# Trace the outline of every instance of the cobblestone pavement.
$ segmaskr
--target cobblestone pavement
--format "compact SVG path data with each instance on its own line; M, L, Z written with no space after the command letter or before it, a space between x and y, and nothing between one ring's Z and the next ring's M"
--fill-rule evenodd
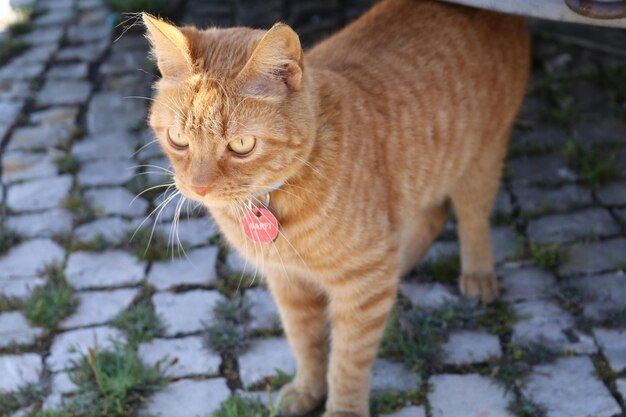
M166 369L167 384L147 399L140 409L151 415L169 417L210 416L231 394L266 399L265 384L276 388L294 369L294 360L278 324L275 306L259 279L252 281L235 254L222 247L214 226L203 210L172 200L158 217L152 246L145 250L154 217L144 218L165 201L158 188L139 194L142 190L168 182L167 164L145 125L146 107L154 72L141 31L131 30L118 39L114 16L97 0L23 0L15 3L42 5L27 34L0 33L0 42L12 37L31 46L0 66L1 211L0 300L0 403L12 394L39 387L33 399L5 409L6 415L23 416L38 408L52 410L71 400L77 387L67 373L90 345L102 349L126 342L150 367L165 357L178 359ZM533 71L529 92L514 130L503 182L494 213L492 237L504 296L486 308L461 300L455 285L459 265L453 219L426 258L402 284L400 298L373 370L372 407L375 414L441 417L505 416L594 417L626 416L626 90L626 51L623 31L592 31L617 38L607 42L535 31ZM280 19L293 24L307 45L359 14L368 2L342 1L313 2L189 1L180 21L200 24L267 26ZM36 301L60 286L69 291L55 319L42 318ZM231 324L237 342L218 340L226 306L245 313ZM164 253L168 244L185 247L187 258L175 250ZM60 302L55 298L43 298L44 308ZM184 213L172 234L177 208ZM148 322L143 333L132 329L142 321Z

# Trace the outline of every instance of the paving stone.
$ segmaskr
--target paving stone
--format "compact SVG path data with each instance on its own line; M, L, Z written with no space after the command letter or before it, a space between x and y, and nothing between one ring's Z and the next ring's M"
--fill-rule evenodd
M90 43L79 46L66 47L61 49L56 55L56 59L61 61L66 60L75 60L85 62L92 63L100 59L103 54L109 46L109 41L102 41L100 42Z
M567 285L575 288L581 299L583 314L588 317L599 320L606 318L617 311L626 310L626 275L621 272L592 276L586 276L567 281Z
M16 59L1 68L0 69L0 80L4 81L17 80L25 81L32 80L41 76L45 69L45 62L29 63L20 62Z
M130 217L144 216L148 207L148 202L141 197L136 198L132 193L125 188L119 187L112 188L101 188L89 190L85 193L85 197L91 202L95 209L104 215L116 215Z
M37 96L37 105L42 106L72 104L82 104L86 102L91 92L91 83L84 81L74 81L50 80L45 82L43 87L39 92Z
M562 264L559 268L559 273L563 275L584 274L592 274L616 269L620 263L626 263L626 238L617 238L599 242L585 243L577 244L561 249L561 256L564 260Z
M218 247L206 247L188 251L186 257L167 261L155 262L152 267L148 276L148 282L158 290L166 290L181 285L214 285L216 280L217 275L215 266L218 253Z
M513 210L513 206L510 193L507 191L501 188L496 196L494 203L494 212L502 214L511 214Z
M526 267L515 269L504 269L499 271L501 287L505 290L502 298L507 301L519 301L541 299L549 299L554 295L556 284L556 280L553 275L541 269L533 267Z
M14 64L19 66L14 67L28 71L26 67L32 65L38 68L41 65L45 65L51 58L58 49L58 45L52 43L50 44L45 44L32 47L16 58L11 61L10 65L5 66L4 68Z
M157 362L165 360L167 362L175 359L178 361L172 366L161 365L167 376L175 378L181 378L200 375L218 375L221 362L221 356L217 353L205 347L202 336L191 336L187 337L174 339L155 339L148 343L143 343L138 346L138 354L141 360L148 366L154 366Z
M108 60L101 65L100 72L105 75L118 75L127 72L135 72L142 69L147 71L150 70L151 65L147 51L148 50L137 50L135 51L129 51L125 52L121 51L116 51L110 56Z
M226 258L226 264L230 272L236 274L245 274L249 276L255 276L255 274L259 275L260 273L255 266L251 262L247 262L238 252L234 250L230 250Z
M53 150L45 154L16 151L5 153L2 159L2 180L5 184L9 184L13 182L39 178L56 176L58 172L58 168L54 161L61 153Z
M57 262L62 262L64 258L64 250L56 243L48 239L34 239L22 243L11 248L5 255L0 257L0 283L8 279L9 281L14 278L24 277L29 278L36 276L43 270L46 265Z
M171 231L174 231L173 242L178 244L178 239L184 245L193 246L206 245L213 236L217 233L216 226L210 218L204 217L205 218L180 220L176 229L173 229L171 224L167 223L158 225L158 229L164 237L172 239L170 235Z
M61 38L63 34L63 27L50 27L48 28L36 29L21 37L21 39L29 44L34 45L53 44L57 44Z
M31 353L16 355L0 355L0 393L16 391L21 388L29 384L33 384L38 383L42 370L42 359L40 355Z
M62 209L53 209L41 213L37 213L20 215L13 215L8 217L5 224L6 227L21 236L32 238L37 237L52 237L70 234L72 228L73 218L71 213Z
M145 407L145 412L155 417L180 417L201 416L210 415L219 409L220 405L224 401L230 396L230 391L224 378L216 378L212 379L199 381L191 380L181 380L170 384L166 387L149 398ZM184 403L184 407L180 406Z
M146 173L145 177L149 185L154 185L159 184L172 183L172 168L170 163L167 158L157 158L149 161L146 165Z
M15 129L11 137L7 146L7 151L20 150L32 150L49 149L53 147L57 147L66 143L70 140L74 129L66 124L46 125L21 127Z
M40 277L13 277L10 279L4 278L0 279L0 295L11 298L16 298L21 300L25 300L29 298L34 290L39 287L45 285L46 280Z
M60 323L60 328L64 329L103 324L115 318L118 314L127 309L140 292L136 289L118 289L120 290L100 291L89 291L77 293L78 305L75 312Z
M80 242L88 242L97 239L104 239L106 242L114 244L124 243L129 240L129 235L132 235L139 225L139 220L128 220L117 217L100 218L80 226L74 231L74 239Z
M513 395L489 378L477 374L461 375L443 374L434 376L430 379L430 383L433 387L432 391L428 393L428 398L431 408L431 417L513 417L507 409Z
M47 79L69 79L76 80L83 79L87 78L88 74L88 63L72 63L70 64L61 64L53 65L48 71L46 75Z
M43 334L43 330L41 328L31 327L23 314L17 311L8 312L0 313L0 348L5 348L14 345L30 345Z
M459 246L457 242L439 241L433 244L427 251L420 262L421 263L425 263L435 261L440 258L454 255L458 256L459 252Z
M519 247L519 238L513 229L506 227L495 227L491 229L491 238L494 260L497 263L501 263L515 255Z
M57 9L49 11L34 19L33 23L38 26L59 26L63 25L67 23L71 20L75 13L70 9Z
M122 94L130 100L139 101L145 101L144 97L149 97L152 95L151 90L151 77L147 76L145 72L136 71L135 73L129 73L117 75L106 76L102 83L102 90L108 92ZM147 52L143 54L147 56Z
M615 182L602 187L598 190L596 194L601 203L608 205L626 205L626 182Z
M78 25L69 27L67 31L67 36L70 41L74 43L83 43L103 40L109 38L111 34L111 28L107 25L91 24L93 25Z
M516 158L507 162L507 168L512 174L512 183L537 184L558 183L564 181L571 181L577 178L576 174L567 166L567 162L563 156L556 154L546 154L546 155Z
M408 406L390 414L381 415L381 417L426 417L426 412L424 406Z
M421 380L420 376L416 373L409 371L401 364L378 358L374 362L371 371L371 391L374 393L380 393L394 391L405 391L418 389Z
M216 291L198 290L193 290L181 293L156 293L153 297L153 301L157 315L161 316L162 320L166 327L166 336L174 336L178 334L187 334L202 331L204 323L211 323L214 315L213 310L217 302L225 298Z
M115 132L92 136L87 137L73 146L72 151L73 155L82 161L86 161L94 159L106 159L110 158L127 160L132 156L134 147L137 141L133 136L126 132L116 131ZM128 160L128 167L133 166Z
M72 177L68 175L64 175L55 177L35 180L10 186L7 193L7 205L9 209L15 212L51 209L59 207L63 199L67 197L72 186Z
M254 330L270 330L280 328L280 319L278 309L270 292L263 288L257 287L258 288L246 289L245 291L244 298L250 303L251 309L251 319L248 325L249 329Z
M73 368L73 362L81 358L81 354L87 354L88 348L93 348L97 346L100 350L106 350L113 347L113 341L124 342L125 340L124 334L120 331L111 327L103 326L74 330L58 334L55 338L50 348L50 353L46 360L46 365L52 372L56 372Z
M94 95L89 105L87 115L87 123L88 129L91 134L105 133L110 131L111 120L115 120L116 128L122 130L129 129L141 123L145 123L146 109L146 105L143 100L125 98L122 94L102 92Z
M53 107L48 109L30 113L30 122L34 124L55 125L65 124L71 126L75 124L79 109L75 107L62 106L64 107Z
M277 370L290 374L294 374L296 367L295 360L287 340L282 338L269 338L256 340L252 343L248 350L239 356L239 373L241 381L244 387L248 387L265 379L264 378L276 375Z
M0 99L0 138L3 138L7 134L9 130L15 123L22 109L24 104L24 100L10 100Z
M588 143L596 145L600 144L617 143L623 143L624 137L624 130L622 124L616 124L605 121L603 123L593 122L582 122L574 125L573 130L575 135L582 142ZM593 88L593 92L597 94L599 89L594 84Z
M128 285L134 285L139 283L144 277L145 263L140 261L128 253L118 250L113 250L99 253L81 252L75 252L70 254L65 271L66 279L74 288L79 289Z
M442 347L445 364L460 365L465 365L486 362L492 359L501 358L502 352L498 337L494 335L484 332L472 331L457 331L449 335L448 341Z
M60 394L72 393L78 390L78 386L73 383L69 376L68 372L62 371L63 372L56 373L52 375L51 389L53 393Z
M544 149L552 149L559 148L565 144L569 138L568 132L561 126L560 126L542 124L528 131L525 131L520 134L513 134L511 138L512 141L511 148L522 151L537 149L537 145L541 145Z
M597 349L591 337L575 330L573 317L554 302L543 300L523 301L512 306L516 315L522 319L513 325L512 341L520 345L543 345L555 349L565 350L580 353L594 353Z
M608 390L595 376L595 369L589 357L560 358L553 364L535 366L531 374L522 389L523 394L545 410L547 417L587 417L591 416L598 417L610 417L620 413L621 411L619 406Z
M439 283L423 283L401 282L399 288L401 293L407 297L415 307L427 309L438 309L456 304L460 301L459 297L449 288Z
M541 243L549 243L553 242L564 243L577 239L590 237L595 238L608 236L616 234L620 232L620 227L613 219L609 212L604 209L590 209L573 213L544 216L538 219L530 221L527 228L527 232L531 241Z
M64 404L64 399L60 393L52 393L46 397L41 406L42 411L55 411L61 408Z
M534 213L555 212L568 210L574 208L592 205L591 193L588 189L575 185L566 185L556 188L548 188L524 185L516 184L513 189L518 204L522 211L530 214Z
M619 373L626 369L626 329L617 330L598 328L593 330L593 333L604 355L607 359L612 369L617 373Z
M83 165L77 176L78 181L85 186L123 185L132 179L135 175L133 164L130 160L119 159L121 160L97 160Z
M23 99L28 99L32 95L29 82L22 80L0 80L0 101L8 100L9 101Z

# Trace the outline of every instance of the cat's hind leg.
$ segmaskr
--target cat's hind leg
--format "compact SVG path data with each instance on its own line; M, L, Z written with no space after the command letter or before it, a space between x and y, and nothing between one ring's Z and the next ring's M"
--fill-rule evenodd
M459 279L459 287L462 294L468 297L477 297L484 302L489 302L496 298L499 292L499 288L495 270L490 237L490 215L494 199L498 189L503 157L502 153L494 149L482 155L470 167L450 195L458 222L458 232L461 249L461 275Z

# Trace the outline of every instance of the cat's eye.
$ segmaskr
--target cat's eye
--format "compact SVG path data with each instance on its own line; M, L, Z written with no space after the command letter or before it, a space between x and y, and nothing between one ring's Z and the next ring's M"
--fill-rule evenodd
M232 141L228 145L229 149L239 156L244 156L250 153L254 149L256 142L256 138L253 136L243 136Z
M169 127L167 130L167 138L169 142L174 148L179 149L183 149L188 147L189 143L187 139L182 135L179 128L175 127Z

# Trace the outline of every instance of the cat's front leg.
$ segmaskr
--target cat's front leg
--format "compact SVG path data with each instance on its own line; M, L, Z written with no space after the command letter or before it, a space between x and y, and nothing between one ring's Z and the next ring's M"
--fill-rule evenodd
M297 372L293 381L282 388L279 396L278 405L281 416L299 416L310 412L320 404L326 394L327 387L326 380L328 342L326 320L327 298L322 289L311 282L294 276L288 276L282 271L266 271L268 283L280 312L282 324L297 362Z
M357 270L330 285L329 292L331 300L330 313L332 331L328 378L329 386L325 417L369 417L369 407L370 371L381 340L388 315L394 304L397 290L397 281L394 276L395 268L383 268L372 271Z

